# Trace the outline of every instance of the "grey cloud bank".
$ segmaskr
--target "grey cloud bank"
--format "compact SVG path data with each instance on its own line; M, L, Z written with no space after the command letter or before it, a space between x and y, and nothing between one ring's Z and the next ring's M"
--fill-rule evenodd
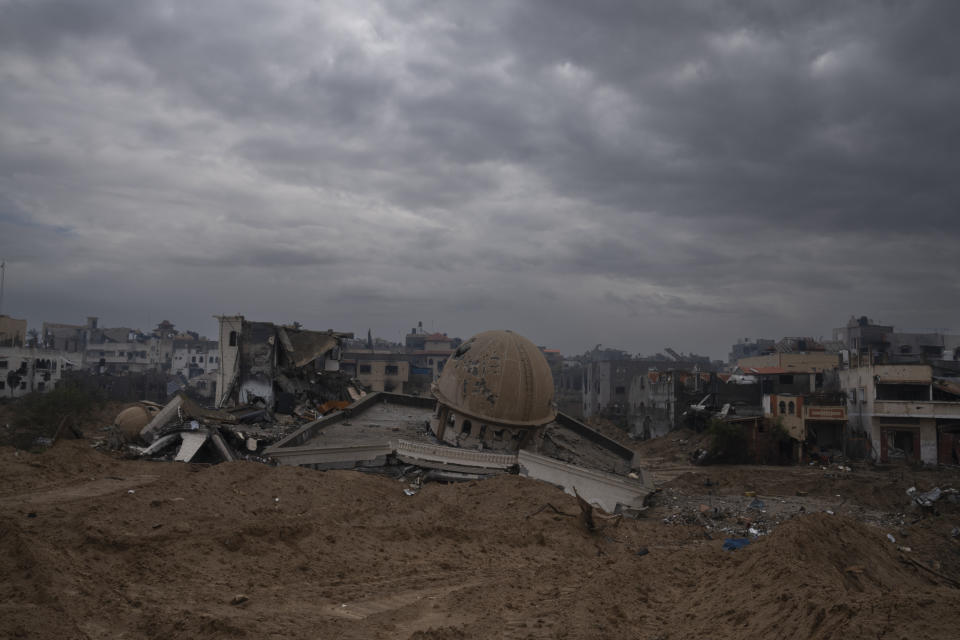
M950 2L862 3L608 3L126 2L0 2L0 254L9 264L4 312L37 322L101 315L108 324L150 325L163 318L213 333L211 314L242 312L251 317L375 333L391 339L417 321L463 335L504 326L571 353L602 343L647 353L668 345L720 357L738 336L823 335L856 312L906 327L956 327L960 301L957 216L960 199L960 46L954 36L960 5Z

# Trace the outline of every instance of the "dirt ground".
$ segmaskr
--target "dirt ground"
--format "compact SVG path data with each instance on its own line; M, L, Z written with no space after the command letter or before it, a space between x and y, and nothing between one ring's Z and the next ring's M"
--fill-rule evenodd
M682 452L684 433L641 444L640 454L662 484L649 511L639 518L589 534L576 519L541 508L548 503L569 515L579 512L575 500L550 485L513 476L453 485L428 484L414 496L405 495L406 482L354 472L322 472L241 462L210 466L123 460L92 448L87 440L62 441L41 454L0 447L0 638L607 638L960 638L960 538L951 535L960 524L960 505L944 496L929 511L911 507L906 488L960 487L957 470L790 467L689 467ZM745 534L752 542L738 551L723 551L724 538Z

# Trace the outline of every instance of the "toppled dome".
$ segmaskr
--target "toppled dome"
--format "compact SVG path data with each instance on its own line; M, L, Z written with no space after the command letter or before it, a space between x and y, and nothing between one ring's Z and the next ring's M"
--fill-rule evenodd
M433 391L439 402L461 413L481 421L513 426L538 426L551 422L556 416L553 379L548 363L540 349L527 339L508 330L495 330L480 333L463 343L447 361Z

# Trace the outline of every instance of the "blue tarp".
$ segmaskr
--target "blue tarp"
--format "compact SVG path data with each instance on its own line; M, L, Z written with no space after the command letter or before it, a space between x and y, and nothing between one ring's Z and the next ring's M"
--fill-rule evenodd
M742 548L750 544L750 538L725 538L722 548L729 551L734 551Z

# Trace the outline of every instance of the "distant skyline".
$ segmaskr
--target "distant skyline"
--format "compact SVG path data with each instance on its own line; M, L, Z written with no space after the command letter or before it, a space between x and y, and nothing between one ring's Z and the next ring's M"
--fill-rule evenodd
M727 361L730 349L736 342L743 340L772 339L777 341L787 337L811 337L816 339L831 340L833 329L846 325L848 318L820 333L754 335L733 337L722 352L701 352L681 344L665 344L658 348L634 349L617 344L593 342L577 350L564 350L558 345L534 341L546 348L560 350L564 356L577 356L589 351L599 344L602 349L614 349L626 351L634 355L652 356L671 348L684 354L708 356L713 360ZM111 323L109 319L91 314L98 319L98 327L103 328L127 327L148 333L164 320L170 320L179 332L195 332L208 339L216 341L218 337L218 327L215 319L211 316L208 329L182 325L166 316L143 324ZM357 340L365 340L369 329L374 337L402 344L405 338L417 325L379 332L371 327L334 327L304 325L304 329L321 331L329 329L352 332ZM960 332L947 327L923 327L894 325L895 332L960 334ZM422 330L427 333L444 333L451 337L466 339L479 332L463 333L448 328L429 325L424 321ZM32 320L28 318L28 328L40 330L43 321L82 325L87 320L85 316L81 318ZM291 324L300 320L296 319L253 317L240 313L250 320ZM876 324L893 324L881 318L869 317ZM4 315L11 315L5 311L0 311Z
M485 329L509 328L571 356L603 344L646 355L671 348L724 360L732 342L745 337L828 336L852 315L865 315L904 330L960 330L960 42L960 3L942 1L883 3L680 1L665 3L537 1L507 2L232 1L0 0L0 258L8 265L2 313L30 320L77 323L94 314L106 325L151 328L163 318L213 337L216 313L374 334L391 340L417 323L465 338Z

